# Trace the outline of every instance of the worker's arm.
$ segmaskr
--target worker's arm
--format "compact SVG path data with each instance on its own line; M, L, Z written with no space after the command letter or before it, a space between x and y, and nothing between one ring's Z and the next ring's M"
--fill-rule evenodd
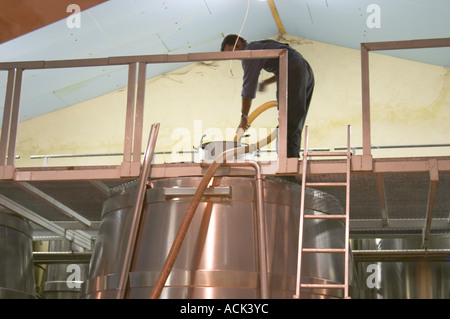
M248 129L250 126L248 122L248 116L252 103L252 99L243 97L242 100L241 114L241 118L240 122L239 127L244 129L244 131Z
M259 84L258 90L261 91L265 91L266 86L270 84L275 83L277 80L276 76L271 76L273 77L268 78L261 82Z

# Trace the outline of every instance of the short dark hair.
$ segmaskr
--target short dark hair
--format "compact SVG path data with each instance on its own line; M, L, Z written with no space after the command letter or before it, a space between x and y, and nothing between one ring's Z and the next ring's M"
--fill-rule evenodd
M243 42L245 46L247 43L247 41L242 37L238 35L234 34L230 34L226 36L222 42L221 47L221 51L224 51L224 49L226 45L230 45L234 46L237 42L238 40Z

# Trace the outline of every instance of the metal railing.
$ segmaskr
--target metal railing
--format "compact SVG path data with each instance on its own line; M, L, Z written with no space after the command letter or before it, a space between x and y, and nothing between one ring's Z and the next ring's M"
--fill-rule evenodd
M25 70L89 67L123 65L128 65L127 99L126 109L123 159L119 170L111 167L107 173L103 172L101 176L111 176L111 178L136 177L139 173L142 150L142 142L145 92L147 65L162 63L193 62L224 60L235 60L265 58L278 58L280 66L279 89L279 134L280 146L278 154L281 161L279 166L280 170L286 169L286 160L287 121L286 117L287 111L287 71L288 63L286 50L257 50L253 51L216 52L208 53L195 53L175 55L158 55L126 56L103 58L71 60L4 62L0 63L0 70L7 71L7 79L2 128L0 143L0 179L10 179L14 178L16 145L19 126L19 116L23 74ZM86 173L86 178L96 178L91 170ZM76 174L82 178L83 170L77 170Z

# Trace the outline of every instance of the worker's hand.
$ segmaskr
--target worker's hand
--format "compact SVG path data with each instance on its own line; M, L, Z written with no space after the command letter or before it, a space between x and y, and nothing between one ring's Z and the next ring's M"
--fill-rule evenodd
M272 77L266 79L259 83L258 90L262 92L266 90L267 86L273 83L276 83L277 79L276 76L272 76Z
M239 125L238 128L240 128L244 129L245 132L249 127L250 129L250 125L248 121L248 117L241 116L241 120Z
M261 81L263 82L259 82L258 91L263 92L266 90L266 85L265 81Z

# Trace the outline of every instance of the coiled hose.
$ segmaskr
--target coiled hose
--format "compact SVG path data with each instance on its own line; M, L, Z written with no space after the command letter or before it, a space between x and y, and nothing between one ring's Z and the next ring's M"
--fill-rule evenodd
M157 281L150 295L150 299L158 299L166 282L175 262L195 212L205 191L218 168L225 162L235 158L237 154L248 153L253 152L269 143L277 138L277 130L273 130L273 132L263 139L256 143L227 150L217 156L208 168L199 184L195 193L187 210L184 218L173 243ZM249 116L249 124L262 113L268 109L277 105L277 101L270 101L263 104L253 111ZM240 139L239 132L236 135L235 140Z

